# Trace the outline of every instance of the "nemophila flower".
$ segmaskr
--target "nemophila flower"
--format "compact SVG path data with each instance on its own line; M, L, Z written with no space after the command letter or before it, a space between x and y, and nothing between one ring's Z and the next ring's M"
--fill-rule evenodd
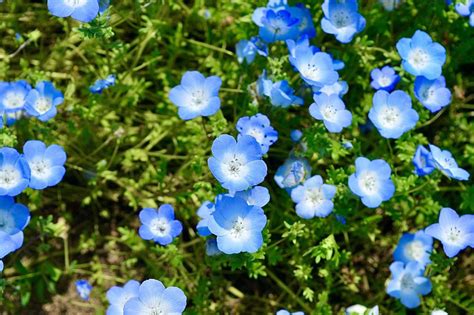
M323 87L319 88L313 88L313 92L317 94L321 94L321 93L325 94L329 96L334 94L339 96L340 98L348 92L348 85L346 81L342 81L338 81L333 84L329 85L324 85Z
M12 237L8 234L0 230L0 271L3 271L4 267L4 263L3 263L2 259L9 254L17 249L16 244L12 239Z
M32 87L25 81L21 80L19 81L10 83L2 84L0 87L0 107L7 113L14 113L23 110L26 102L26 98L28 94Z
M270 96L269 94L271 104L277 107L281 107L285 108L289 107L293 105L303 105L304 103L302 98L295 95L293 89L286 80L282 80L274 83L273 84L270 91Z
M236 45L236 52L239 64L245 60L249 64L253 62L257 54L266 57L268 56L268 49L267 44L262 41L259 37L255 36L248 40L243 40L239 41Z
M206 255L209 256L214 256L222 254L223 252L220 251L218 247L216 238L212 237L206 240Z
M186 120L192 119L201 116L210 116L215 114L220 108L220 100L218 96L218 93L222 83L221 79L216 76L211 76L206 78L200 73L196 71L187 71L183 76L181 80L181 84L171 89L169 93L169 97L172 103L178 107L178 114L181 119Z
M347 127L351 124L352 120L352 116L351 112L345 109L344 103L337 94L327 95L322 93L313 95L314 103L310 105L309 110L311 116L316 119L322 120L324 124L328 131L334 133L341 132L343 128Z
M208 159L208 163L210 171L221 184L225 188L232 191L242 191L259 184L263 181L267 173L267 167L265 163L262 159L262 152L261 147L257 141L253 137L245 135L239 137L237 141L230 135L221 135L213 142L212 149L213 156Z
M310 177L311 173L311 167L306 159L302 158L290 157L278 168L275 174L274 179L277 184L280 188L288 189L292 189Z
M112 287L107 291L106 296L110 304L106 312L106 315L124 315L124 306L129 300L133 298L138 297L140 284L137 280L129 280L123 287L115 286Z
M182 226L181 222L175 219L173 206L167 204L163 204L158 208L160 209L146 208L140 211L139 217L142 224L139 229L139 234L142 239L147 240L152 240L164 246L170 244L176 236L177 237L182 231Z
M279 10L277 9L268 8L263 11L255 11L252 17L255 24L259 25L259 35L265 42L272 43L277 41L297 38L299 33L298 24L300 20L294 16L292 16L292 13L284 8Z
M312 52L314 54L321 51L318 47L311 45L307 36L302 36L302 37L297 40L298 41L292 40L288 40L286 41L289 52L290 58L295 59L297 58L296 53L296 49L300 50L301 51L308 50ZM345 65L343 64L345 63L340 60L332 59L333 66L334 70L339 70L343 69ZM328 55L332 58L331 54Z
M312 87L320 88L326 85L331 85L337 82L339 77L338 73L335 70L332 57L328 54L323 52L319 52L314 49L313 46L297 45L294 49L294 53L291 53L289 58L290 62L300 74L303 80Z
M86 280L84 279L80 279L82 280L77 280L75 283L77 292L81 298L82 299L86 301L88 301L92 289L92 285Z
M138 290L138 296L130 299L125 305L123 315L134 315L138 314L143 315L170 314L174 314L178 315L183 313L186 307L186 297L183 291L176 287L171 287L165 288L161 281L150 279L141 283Z
M406 264L410 262L415 262L419 263L423 267L430 263L430 255L432 250L433 238L422 231L419 231L414 234L408 233L404 233L399 242L393 254L394 260L396 261L400 261Z
M300 130L294 129L295 130L291 130L290 135L291 140L296 143L300 141L303 136L303 134Z
M56 185L63 179L65 172L64 164L65 164L67 157L65 151L61 146L52 144L48 148L43 142L36 140L31 140L26 142L23 148L23 157L28 164L31 171L29 186L34 189L42 189Z
M262 246L263 242L262 231L266 224L267 219L261 207L249 205L244 199L237 197L223 196L217 200L215 206L215 210L212 214L209 220L209 229L217 238L217 243L219 250L226 254L234 254L242 252L247 252L251 253L255 252Z
M55 16L64 18L70 16L74 19L83 22L89 22L93 20L98 14L99 10L99 0L48 0L48 9L51 14Z
M304 315L304 312L299 311L297 312L291 312L287 310L283 309L282 309L278 311L277 310L276 315Z
M358 9L357 0L348 0L344 1L336 0L325 0L322 6L324 17L321 22L321 26L324 32L326 33L335 35L337 40L343 43L349 43L356 33L360 32L365 28L366 22L365 18L357 12Z
M344 141L342 144L345 149L349 150L353 149L353 144L349 141Z
M469 180L470 175L467 171L459 167L452 155L448 150L442 150L436 146L430 144L429 146L432 156L435 167L448 177L453 178L459 180Z
M446 51L444 47L438 43L434 42L428 34L422 31L417 30L412 38L401 38L396 45L398 52L402 59L402 65L405 70L411 74L417 76L425 76L428 80L433 80L437 78L441 75L443 65L446 59Z
M296 186L291 192L291 198L296 204L296 212L298 216L304 219L311 219L315 217L327 217L332 211L334 206L332 199L336 193L336 186L333 185L323 184L323 180L321 176L317 175L308 179L301 185Z
M427 150L424 146L420 145L419 145L412 160L415 167L415 173L420 176L423 176L431 174L434 171L435 167L433 158L431 152Z
M472 0L464 0L461 2L456 3L455 8L456 12L462 16L466 17L469 16L469 22L470 26L474 27L474 1Z
M401 0L379 0L379 3L381 3L385 10L390 11L391 11L396 8L400 5Z
M358 157L355 162L356 172L349 177L349 187L353 193L360 197L363 204L370 208L376 208L384 201L389 200L393 195L395 191L395 187L390 177L391 175L391 169L388 163L381 159L371 161L364 157Z
M212 234L209 230L208 225L209 219L211 215L215 210L215 204L209 201L205 201L200 207L197 212L197 214L201 219L198 223L196 227L197 232L199 235L204 237Z
M391 66L385 66L381 69L376 68L371 71L371 79L372 77L371 86L376 90L384 90L388 92L393 91L395 87L398 83L400 81L400 77Z
M434 80L429 80L422 76L418 76L415 80L414 87L414 92L416 97L422 104L425 107L432 112L437 112L442 108L448 105L451 101L451 94L450 90L446 88L445 78L442 76Z
M232 195L238 197L245 200L249 206L255 206L263 208L270 200L270 196L269 192L267 188L262 186L256 186L252 188L244 191L239 191Z
M456 211L450 208L442 208L439 217L439 223L432 224L425 229L425 233L441 241L444 251L448 257L452 258L458 254L462 250L469 246L474 248L474 215L470 214L459 216Z
M111 86L114 86L115 84L116 76L112 74L112 75L107 76L105 79L100 79L96 81L95 82L92 86L89 87L90 92L94 93L95 94L100 94L102 93L104 89L106 89Z
M28 114L37 118L42 121L48 121L56 115L57 111L56 107L64 102L63 94L58 90L54 86L51 82L43 81L36 85L35 89L32 89L28 94L26 101L25 109Z
M30 213L28 208L22 204L16 203L12 197L6 196L0 196L0 231L7 234L11 236L11 241L15 244L14 251L22 246L24 238L23 231L28 224L30 220Z
M262 151L262 154L266 154L268 151L270 146L277 141L278 137L278 132L270 125L270 121L267 116L259 113L249 117L250 116L241 117L236 124L236 128L239 132L238 139L243 136L252 136L258 143Z
M313 19L310 10L302 3L297 3L296 6L288 6L287 9L292 15L299 20L297 24L298 33L297 37L299 38L303 37L312 38L316 36L316 30L314 26Z
M30 179L30 168L25 160L15 149L7 147L0 148L0 196L15 196L22 192L26 187L27 189Z
M379 308L380 307L376 306L370 309L364 306L359 304L356 304L346 308L345 313L345 315L379 315Z
M392 275L389 283L387 287L387 293L391 296L397 299L400 299L401 303L408 308L415 308L419 306L421 302L419 296L430 294L432 286L430 280L423 276L424 268L415 262L410 262L404 266L404 262L397 261L390 264L390 270Z
M409 95L403 91L397 90L391 93L383 90L379 90L374 94L373 101L373 105L369 112L369 118L384 138L398 139L404 133L414 128L419 119L419 115L412 107L411 99Z

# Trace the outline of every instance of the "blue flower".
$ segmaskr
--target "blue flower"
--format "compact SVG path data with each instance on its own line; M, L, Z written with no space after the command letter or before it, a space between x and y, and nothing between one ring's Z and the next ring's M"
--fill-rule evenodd
M439 223L432 224L425 229L425 233L441 241L444 251L448 257L452 258L458 254L462 250L469 246L474 248L474 215L470 214L459 216L456 211L450 208L442 208L439 217Z
M20 119L24 116L24 111L19 111L15 112L9 112L5 113L6 124L7 126L11 126L13 125ZM3 122L3 119L0 118L0 129ZM1 118L1 114L0 112L0 116Z
M183 291L176 287L171 287L165 288L161 281L150 279L141 283L138 290L138 297L133 297L125 303L123 314L126 315L135 315L174 314L178 315L185 311L187 299Z
M211 215L215 210L215 204L209 201L205 201L200 207L197 212L197 214L201 219L196 226L197 234L204 237L212 234L209 230L208 225L209 219Z
M397 139L402 136L402 134L414 128L419 119L419 115L412 107L411 99L409 95L403 91L397 90L391 93L383 90L379 90L374 94L373 101L373 105L369 112L369 118L379 131L383 138L388 138Z
M322 93L318 95L314 93L313 98L315 103L311 104L309 108L310 115L314 118L319 120L323 120L323 122L328 131L334 133L341 132L343 128L350 126L352 120L352 116L351 112L345 109L344 103L337 94L327 95Z
M183 76L181 80L181 84L171 89L169 95L171 102L178 107L178 114L181 119L186 120L192 119L201 116L210 116L215 114L220 108L220 100L218 96L218 93L222 83L221 79L217 76L213 76L205 78L202 74L196 71L187 71Z
M426 234L422 231L419 231L414 234L408 233L404 233L399 242L393 254L394 260L396 261L400 261L406 264L410 262L415 262L419 263L423 267L424 267L431 262L430 256L432 249L433 241L432 237Z
M2 109L7 113L14 113L23 110L26 102L26 98L28 94L32 87L25 81L21 80L19 81L0 85L0 109Z
M212 237L206 240L206 255L210 256L214 256L222 254L217 245L217 241L216 238Z
M447 150L442 150L436 146L430 144L429 146L432 156L435 167L448 177L453 178L459 180L469 180L470 175L467 171L459 167L456 162L451 153Z
M299 19L293 16L291 12L285 9L276 10L276 9L267 8L261 13L257 11L252 18L255 24L259 25L259 35L265 42L272 43L277 41L297 38L299 33L298 25Z
M421 303L419 295L426 295L430 293L432 288L430 280L423 276L424 268L415 262L410 262L405 266L403 262L397 261L390 264L390 269L392 276L387 287L387 293L394 298L400 299L402 304L408 308L417 308Z
M266 57L268 56L268 48L266 44L259 37L255 36L248 40L242 40L237 43L236 48L236 53L238 58L238 62L241 63L245 60L249 64L253 62L257 54Z
M333 84L329 85L324 85L323 87L319 88L313 88L313 92L316 94L321 94L321 93L325 94L329 96L334 94L340 97L344 96L348 91L348 85L346 81L338 81Z
M376 68L371 71L371 76L372 80L371 85L375 90L384 90L388 92L392 92L400 80L400 77L391 66L385 66L381 69Z
M28 164L31 171L31 174L29 186L34 189L42 189L56 185L63 179L65 172L64 164L65 164L67 158L66 154L61 146L52 144L48 148L43 142L36 140L31 140L26 142L23 148L23 157Z
M349 43L353 38L356 33L360 32L365 28L366 22L363 16L358 13L358 9L357 0L348 0L344 1L334 0L325 0L322 6L324 17L321 22L321 26L324 32L326 33L335 35L337 40L343 43Z
M278 311L277 310L276 315L304 315L304 312L299 311L297 312L289 312L288 310L282 309Z
M124 315L124 306L129 300L133 298L138 297L139 293L139 289L140 283L135 280L130 280L122 287L114 286L107 291L106 296L110 304L106 312L106 315Z
M381 3L385 10L390 11L391 11L396 8L400 5L401 0L379 0L379 3Z
M79 1L61 0L48 0L48 9L51 14L55 16L64 18L70 16L74 19L83 22L89 22L93 20L97 15L99 11L99 0L83 0Z
M90 92L94 93L95 94L100 94L102 93L104 89L106 89L111 86L114 86L115 84L116 76L112 74L112 75L107 76L105 79L100 79L96 81L95 82L92 86L89 87Z
M389 200L393 195L395 191L395 186L390 178L391 174L391 169L388 163L381 159L371 161L364 157L358 157L355 162L356 172L349 177L349 187L352 192L361 198L363 204L370 208L376 208L384 201Z
M412 38L401 38L396 45L398 52L402 59L402 65L405 70L411 74L417 76L425 76L428 80L433 80L437 78L441 75L443 65L446 59L446 51L444 47L438 43L432 41L431 37L423 31L417 30Z
M0 271L3 271L4 265L2 259L9 254L17 249L16 243L12 240L12 237L8 234L0 230Z
M142 224L139 229L139 234L142 239L147 240L152 240L164 246L170 244L176 236L177 237L182 231L182 226L181 222L175 219L173 206L167 204L162 204L158 210L153 208L145 208L140 211L139 217Z
M380 307L376 306L370 309L364 306L359 304L356 304L346 308L345 313L345 315L379 315L379 308Z
M9 235L11 240L14 244L14 250L18 249L22 246L24 238L23 231L28 224L31 218L30 213L28 208L22 204L16 203L12 197L8 196L0 196L0 231Z
M0 196L15 196L21 193L25 189L27 188L30 180L30 168L25 160L15 149L7 147L0 148Z
M257 92L260 97L265 96L270 97L270 101L274 106L286 108L292 105L303 105L304 102L302 98L294 95L294 91L286 80L279 81L274 83L266 77L266 71L264 71L257 81Z
M456 12L460 15L465 17L469 16L469 22L470 26L474 27L474 1L472 0L463 0L465 1L456 3L455 8Z
M266 224L267 219L261 207L248 205L246 201L238 197L223 196L216 201L215 210L212 214L209 220L209 229L217 238L217 245L220 251L226 254L234 254L244 252L254 253L262 246L263 242L262 231Z
M450 90L446 88L445 78L442 76L434 80L429 80L422 76L418 76L415 80L414 87L414 92L416 97L422 104L425 107L432 112L437 112L442 108L448 105L451 101L451 94Z
M26 101L25 109L28 114L37 118L42 121L48 121L56 115L57 111L56 106L60 105L64 101L63 94L58 90L54 86L51 82L43 81L36 85L35 89L32 89L27 96Z
M300 184L291 191L291 198L296 204L296 212L298 216L304 219L311 219L315 217L327 217L332 211L334 206L332 199L336 193L336 186L333 185L323 184L323 180L321 176L317 175L306 180L302 185Z
M211 172L214 176L221 184L225 188L232 191L242 191L259 184L263 181L267 173L267 167L265 163L262 159L262 152L261 147L253 137L244 135L240 137L237 142L232 136L224 134L220 136L213 142L212 149L213 156L208 159L208 165Z
M290 58L296 59L296 49L304 51L305 50L309 50L314 54L321 51L318 47L311 45L310 44L309 39L307 36L303 36L296 41L292 40L287 40L286 42L288 47L289 53ZM340 70L344 68L345 64L340 60L333 59L332 61L334 70ZM328 55L332 58L330 54Z
M311 167L306 159L302 158L290 157L278 168L275 174L274 179L277 184L280 188L288 189L290 190L297 186L311 176Z
M267 116L259 113L255 115L248 117L249 116L241 117L236 124L236 128L239 132L238 139L243 136L252 136L259 144L262 151L262 154L266 154L268 151L270 146L277 141L278 137L278 132L270 125L270 121Z
M326 53L317 51L313 46L300 45L296 45L293 52L289 57L290 62L296 69L304 81L312 87L321 88L326 85L331 85L337 82L339 77L338 73L335 70L332 57Z
M342 144L345 149L349 150L353 149L353 144L349 141L344 141Z
M300 141L303 136L303 134L300 130L296 129L292 130L291 129L290 136L291 140L296 143Z
M86 280L83 279L75 281L76 289L79 295L83 300L87 301L89 300L89 296L92 289L92 285Z
M420 145L419 145L412 160L415 167L415 173L419 176L423 176L431 174L434 171L435 167L434 161L431 152L427 150L424 146Z
M314 26L313 19L311 13L309 9L305 7L305 5L301 3L297 3L294 7L288 5L287 9L291 14L291 15L299 20L297 24L298 33L297 37L299 38L303 37L312 38L316 36L316 30Z

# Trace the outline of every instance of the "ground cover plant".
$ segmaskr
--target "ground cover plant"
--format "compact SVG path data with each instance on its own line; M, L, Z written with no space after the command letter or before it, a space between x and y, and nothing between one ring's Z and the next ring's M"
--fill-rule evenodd
M0 7L0 314L474 314L473 248L474 244L474 57L474 1L449 1L379 0L166 1L49 0L45 1L1 1Z

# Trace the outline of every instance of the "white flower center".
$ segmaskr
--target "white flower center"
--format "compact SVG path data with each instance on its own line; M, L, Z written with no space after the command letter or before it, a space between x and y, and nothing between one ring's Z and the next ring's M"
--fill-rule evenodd
M23 107L24 103L25 103L24 96L24 95L12 92L8 92L6 96L4 101L4 105L6 109L15 109Z
M237 154L233 154L224 160L224 161L222 165L222 169L224 174L228 177L235 179L240 179L246 175L245 158L242 156Z
M404 251L405 255L411 259L414 260L419 261L424 255L426 253L422 242L418 241L413 241L411 242L405 246Z
M378 179L376 175L372 172L368 171L369 172L366 172L360 176L359 177L359 186L362 191L367 195L371 195L378 192Z
M257 127L252 127L247 131L247 135L249 135L256 139L258 143L262 143L265 137L264 133L262 129Z
M429 56L425 50L418 48L411 50L408 57L408 61L415 67L421 69L419 68L423 68L427 66L429 62Z
M6 233L7 234L9 234L14 230L15 226L15 222L13 216L9 213L3 210L0 210L0 231L2 231Z
M327 104L323 106L322 105L321 111L322 117L323 115L324 120L333 121L334 121L335 117L337 113L337 109L331 104Z
M439 164L440 164L442 168L448 169L457 168L457 164L454 159L449 157L446 157L439 160Z
M463 236L463 234L461 230L456 226L450 226L449 228L445 230L445 235L446 239L449 243L456 244L462 242Z
M52 101L50 98L40 97L36 100L34 107L38 113L42 115L43 114L50 110L52 106Z
M233 225L230 231L230 235L235 238L241 238L246 232L246 226L244 218L238 217L234 220Z
M422 97L425 101L432 102L431 100L434 98L435 91L436 91L433 87L429 87L422 91Z
M341 9L343 10L338 10L333 13L331 21L332 19L333 25L337 28L342 28L352 24L352 19L350 14L347 10Z
M314 64L308 63L302 67L301 72L303 75L303 76L315 81L317 81L320 75L320 69Z
M383 87L385 87L389 86L392 82L392 81L390 77L383 75L385 76L380 77L378 81L379 85Z
M318 205L324 200L324 196L321 189L319 188L314 188L306 191L305 198L306 200L314 205Z
M401 114L399 110L395 107L387 106L380 110L379 117L379 121L382 126L386 128L394 128L398 126L400 122L401 118Z
M170 225L168 221L166 219L162 218L159 218L152 220L150 224L150 229L152 233L161 237L169 234L170 229Z
M155 306L157 307L153 307L150 311L149 315L165 315L164 311L162 310L161 310L160 306Z
M87 0L64 0L64 3L69 6L76 8L84 6L87 2Z
M47 178L50 176L51 172L50 166L48 162L49 161L41 160L36 160L29 163L30 169L31 169L31 173L33 177L42 178Z
M416 286L416 285L411 275L409 274L404 274L401 279L400 284L401 289L404 290L413 290Z
M17 186L21 176L17 169L10 165L7 165L0 169L0 187L8 189L12 188Z

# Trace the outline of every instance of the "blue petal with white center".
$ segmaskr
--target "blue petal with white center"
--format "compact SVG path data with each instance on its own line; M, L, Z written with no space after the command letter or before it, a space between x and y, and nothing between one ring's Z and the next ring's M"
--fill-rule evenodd
M469 180L470 175L467 171L459 167L452 155L448 150L442 150L436 146L430 144L429 147L432 155L433 161L434 166L444 174L449 177L459 180Z
M21 80L16 82L8 83L0 85L0 109L2 108L7 114L11 113L15 113L23 110L26 103L26 98L28 94L32 87L25 81Z
M384 90L388 92L392 92L400 80L400 77L391 66L385 66L381 69L377 68L371 71L371 76L372 80L371 85L375 90Z
M34 86L36 87L27 94L25 109L28 114L37 118L42 121L47 121L51 119L56 115L57 111L56 107L64 102L63 94L58 90L54 86L51 82L43 81Z
M75 282L76 288L76 290L79 295L83 300L88 301L92 289L92 285L86 280L84 279L80 279Z
M31 173L28 164L25 160L15 149L7 147L0 148L0 196L15 196L19 194L28 187Z
M98 15L99 11L99 0L48 0L48 9L51 14L58 17L66 17L70 16L74 19L83 22L90 22Z
M334 205L332 200L336 193L336 186L333 185L323 184L323 180L321 176L317 175L306 180L303 184L296 187L291 191L291 198L296 204L296 212L298 216L304 219L311 219L315 217L327 217L332 212Z
M315 119L322 120L324 124L328 131L335 133L341 132L343 128L350 126L352 122L352 116L351 112L345 109L345 105L344 103L337 94L327 95L322 93L320 94L314 94L313 97L315 103L311 104L309 108L310 115Z
M106 296L110 304L106 311L106 315L124 315L124 306L129 300L133 298L138 297L139 293L139 289L140 283L135 280L129 280L123 287L115 286L112 287L107 291Z
M365 28L366 22L364 17L358 13L358 9L357 0L348 0L344 1L334 0L325 0L322 6L324 17L321 22L321 26L324 32L326 33L335 35L337 40L342 43L349 43L353 38L355 34L360 32Z
M275 174L274 179L278 186L281 188L287 189L290 193L293 188L297 186L311 176L311 167L307 159L304 158L290 157L278 168Z
M435 164L431 152L421 145L419 145L412 160L415 167L415 173L419 176L423 176L431 174L435 169Z
M446 88L446 84L444 76L440 76L440 77L434 80L429 80L422 76L418 76L415 80L414 87L414 91L416 98L420 101L422 105L433 113L438 111L444 107L450 104L451 100L451 94L450 90Z
M142 239L147 240L151 240L164 246L170 244L174 238L181 234L182 230L182 226L181 222L175 219L173 206L165 204L160 206L158 210L153 208L145 208L139 212L140 221L142 224L139 229L139 234Z
M270 125L270 121L267 116L259 113L253 116L249 116L241 117L236 124L236 128L239 132L238 139L239 139L243 136L252 136L258 143L262 151L262 154L266 154L268 151L270 146L276 142L278 138L278 132Z
M23 231L28 224L31 218L30 213L28 208L22 204L16 203L12 197L8 196L2 196L0 199L0 232L5 233L10 236L10 241L14 243L14 250L18 249L22 246L24 238Z
M423 231L419 231L414 234L408 233L403 234L393 254L394 260L396 261L400 261L406 264L410 262L417 262L423 267L430 263L431 263L430 256L432 249L433 241L432 237L427 234Z

